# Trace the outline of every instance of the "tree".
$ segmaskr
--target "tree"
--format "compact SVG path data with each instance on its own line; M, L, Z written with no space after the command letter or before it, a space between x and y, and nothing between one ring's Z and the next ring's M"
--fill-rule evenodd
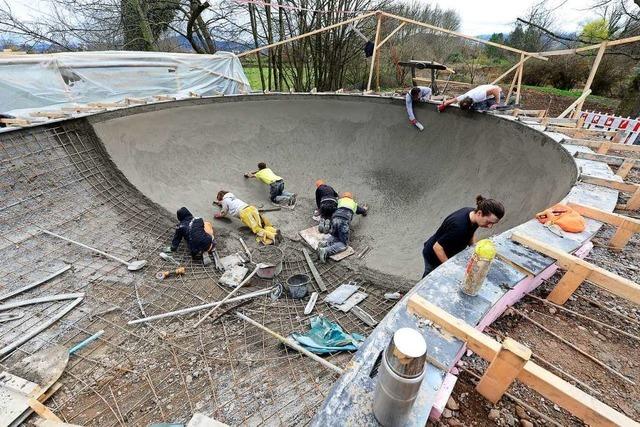
M588 43L598 43L605 40L609 39L610 33L610 28L607 20L603 18L600 18L587 23L583 26L580 36L582 40Z
M486 54L489 58L498 59L502 59L505 57L504 50L494 46L486 45L485 50ZM503 33L494 33L490 36L489 41L500 44L505 44L505 38Z

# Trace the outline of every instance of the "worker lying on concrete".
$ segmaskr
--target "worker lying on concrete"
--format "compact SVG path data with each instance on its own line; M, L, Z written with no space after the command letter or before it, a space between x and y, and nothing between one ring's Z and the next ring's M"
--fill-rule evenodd
M501 203L493 199L487 199L479 195L476 199L476 208L468 207L462 208L447 216L436 232L424 244L422 253L424 260L425 269L422 277L424 277L441 264L474 243L474 234L478 227L491 229L504 216L505 210Z
M405 100L406 108L410 123L415 126L421 131L423 131L424 127L421 123L416 120L413 109L413 102L426 102L431 98L432 92L431 88L427 87L417 86L412 88L410 92L406 94Z
M502 89L496 85L480 85L457 97L449 99L438 105L438 111L442 112L450 105L456 102L458 102L460 109L465 110L484 111L496 108L501 100Z
M270 186L270 200L275 203L282 204L294 205L296 201L296 194L284 190L285 184L283 179L275 174L270 168L268 168L264 162L259 162L257 171L244 174L245 178L255 178Z
M183 238L185 239L193 260L202 260L204 265L208 265L212 262L210 256L216 245L212 224L199 217L194 217L186 207L181 207L177 212L177 218L179 222L176 228L171 245L164 250L167 252L176 252Z
M321 233L329 233L331 224L331 219L338 206L338 193L330 186L326 184L324 180L320 179L315 182L316 187L315 196L316 200L317 212L320 217L318 229Z
M221 190L217 194L215 203L222 207L221 211L215 214L215 218L220 218L232 216L240 219L243 224L250 228L253 233L257 236L256 241L261 242L266 245L277 243L281 238L280 231L275 228L267 218L260 214L256 207L248 204L237 198L234 194L227 191Z
M348 246L350 233L350 224L355 214L366 216L368 209L366 205L359 207L350 192L344 192L340 196L336 210L332 216L329 240L320 242L318 249L318 255L321 262L326 262L326 258L346 250Z

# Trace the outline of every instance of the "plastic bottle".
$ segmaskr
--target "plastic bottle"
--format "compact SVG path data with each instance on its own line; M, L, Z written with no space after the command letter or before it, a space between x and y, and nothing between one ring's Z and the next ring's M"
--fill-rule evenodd
M492 240L484 239L477 242L474 252L467 265L464 279L461 290L467 295L474 296L478 293L489 271L492 262L496 254L496 250Z

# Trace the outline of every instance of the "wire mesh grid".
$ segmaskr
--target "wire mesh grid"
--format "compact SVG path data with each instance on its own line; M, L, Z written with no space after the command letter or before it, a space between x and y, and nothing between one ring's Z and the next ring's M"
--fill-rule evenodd
M176 267L157 255L170 239L175 225L170 214L141 195L114 166L89 124L78 120L56 125L0 134L0 294L6 294L49 275L68 264L72 269L5 302L69 292L85 292L84 301L55 324L28 341L1 362L5 369L29 354L56 344L69 347L102 329L106 332L96 341L71 358L61 378L62 388L46 403L66 422L84 425L145 425L155 422L186 422L194 412L202 412L231 425L291 425L308 424L338 376L310 359L281 345L271 336L232 315L237 309L281 335L305 331L313 315L322 314L348 331L367 335L373 330L354 315L331 308L320 299L313 314L303 315L306 300L295 300L284 296L274 302L268 295L222 307L198 328L192 328L202 312L131 326L127 321L222 299L230 291L218 283L220 272L193 261L183 248L174 256L186 269L186 274L160 281L155 278L155 272ZM394 304L382 298L386 289L339 264L317 265L329 291L346 282L356 281L368 296L359 306L379 321ZM58 301L19 308L25 312L23 319L0 324L0 342L3 346L17 339L63 309L69 301ZM283 271L275 280L253 279L244 293L264 288L295 273L312 274L301 251L302 245L288 240L282 247L284 254ZM42 227L127 260L137 258L149 261L144 271L133 273L120 264L39 232ZM223 255L243 251L235 235L220 234L218 250ZM327 360L344 367L352 355L344 353L327 356ZM258 245L248 237L246 242L254 248Z

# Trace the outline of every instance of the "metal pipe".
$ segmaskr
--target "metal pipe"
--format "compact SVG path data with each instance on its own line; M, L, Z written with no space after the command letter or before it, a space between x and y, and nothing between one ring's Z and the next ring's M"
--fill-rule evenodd
M67 300L77 298L83 298L85 294L83 293L72 293L68 294L61 294L41 297L25 300L18 301L11 303L0 305L0 311L4 311L28 305L57 301Z
M7 299L26 291L38 286L65 272L71 268L71 265L67 265L61 269L42 279L41 279L34 283L25 286L9 293L0 296L0 301Z

